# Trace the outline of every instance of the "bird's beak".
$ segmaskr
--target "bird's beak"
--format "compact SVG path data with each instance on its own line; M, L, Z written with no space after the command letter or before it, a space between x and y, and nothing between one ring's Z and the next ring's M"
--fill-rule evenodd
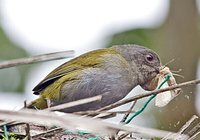
M157 66L155 70L157 74L160 73L161 67L163 66L159 66L158 68Z

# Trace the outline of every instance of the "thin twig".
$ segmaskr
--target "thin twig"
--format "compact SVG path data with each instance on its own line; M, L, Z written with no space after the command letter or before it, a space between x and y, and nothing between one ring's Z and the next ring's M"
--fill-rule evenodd
M125 133L124 133L117 137L117 140L121 140L125 138L126 137L131 134L131 132L127 132Z
M60 110L76 106L92 102L96 101L100 101L102 97L103 96L100 95L92 97L79 100L67 103L66 103L59 105L55 106L45 109L46 110Z
M14 126L23 125L26 123L24 122L15 122L11 121L13 122L4 122L0 123L0 127L3 127L1 126L6 125L10 127Z
M129 112L132 113L136 112L134 110L128 111L130 110L126 110L124 111L101 111L104 112L112 113L121 114L125 114Z
M0 69L11 67L22 65L28 64L32 64L34 63L47 61L60 59L72 57L74 56L74 51L72 50L68 50L70 51L65 51L52 53L44 54L30 57L17 59L6 61L0 63Z
M51 111L54 110L59 110L75 106L84 104L96 101L100 101L102 97L101 95L97 95L99 96L90 97L92 98L87 98L71 102L63 104L56 106L51 107L44 109L45 110ZM17 122L10 121L8 122L4 122L0 123L0 126L7 125L11 126L12 124L13 126L13 123L16 125L15 123ZM47 100L48 107L49 106L50 106L51 102L50 104L50 100ZM120 112L120 111L117 113L123 113L123 111ZM20 122L19 124L25 124L21 122ZM111 113L114 114L114 113L117 114L114 112Z
M126 104L130 102L135 101L139 99L147 97L156 94L154 95L159 94L163 92L175 89L182 87L185 87L193 85L198 84L200 83L200 80L191 80L193 81L189 81L182 83L172 86L166 87L168 88L159 89L145 93L131 97L121 101L119 101L115 103L104 107L95 111L91 111L77 112L77 114L86 115L96 115L100 113L102 111L109 110L122 105Z
M100 134L105 135L110 135L115 134L116 130L120 130L129 132L133 132L138 134L142 134L157 137L164 137L170 133L177 135L172 132L147 128L131 125L127 125L127 126L119 124L114 124L95 119L93 119L85 117L84 118L79 116L70 114L66 114L63 116L59 116L52 112L46 111L27 110L23 109L25 110L16 111L0 110L0 119L2 119L25 122L30 123L34 123L41 124L47 126L59 126L65 129L68 129L73 130L79 128L86 131ZM178 136L180 136L185 140L185 135L182 135L178 134Z
M55 134L61 131L63 131L63 128L59 127L57 128L56 128L49 130L46 131L35 135L31 137L33 138L31 139L36 139L42 137L50 136Z
M198 116L194 115L193 115L191 119L183 126L179 133L182 134L188 135L190 138L189 140L192 140L196 138L198 134L199 136L200 132L200 118Z
M175 61L175 59L171 59L171 60L167 62L163 65L162 66L162 67L166 67L171 63Z
M103 113L114 114L112 115L117 114L124 114L130 111L128 110L123 110L125 111L122 110L120 111L101 111L96 114L97 115ZM95 112L92 110L88 111L76 112L72 113L74 114L79 115L84 115L85 113L89 114L93 114ZM134 110L129 113L134 113L135 111ZM1 127L1 123L0 125ZM87 116L87 115L86 114L86 116Z
M189 140L195 140L196 138L200 133L200 131L198 131L198 132L193 135L193 136L188 139Z
M128 109L126 115L125 113L121 121L119 122L123 124L126 120L132 111L137 102L137 100L133 102L129 109L129 111ZM118 138L118 140L120 140L126 137L126 136L130 134L131 133L127 133L120 135ZM120 132L118 131L116 134L117 134Z
M93 116L93 118L101 118L105 119L109 118L114 117L118 114L126 114L128 112L132 113L136 112L132 110L133 111L126 110L124 111L103 111L99 112L99 114ZM93 113L93 112L94 111L90 112ZM76 114L76 113L77 112L73 113ZM87 116L86 114L85 116Z
M138 101L134 101L131 106L127 112L123 117L124 118L120 121L121 123L125 122L129 115L132 111L134 107L137 102Z
M31 140L30 131L30 127L29 123L26 123L26 130L25 128L26 135L28 140ZM26 99L24 102L24 108L28 107L27 106Z
M196 137L200 132L200 118L198 116L194 115L193 115L191 119L185 123L186 124L182 126L178 133L181 134L188 135L188 140L192 140L196 138ZM174 140L178 140L181 138L174 136L172 135L174 134L170 134L165 137L161 139L163 140L167 140L170 138L168 137L173 137Z
M93 116L93 118L97 118L106 119L114 117L116 117L117 113L113 112L112 113L108 112L104 112L104 113L101 112L100 114ZM86 114L86 116L87 116L87 115Z
M183 125L182 127L179 131L179 133L183 133L187 132L188 127L189 127L195 122L200 123L200 118L198 116L194 115L193 115L190 120L186 123L185 123L184 127Z
M60 126L65 129L76 130L74 129L80 128L84 128L84 129L89 131L90 132L97 132L101 133L106 134L112 133L113 130L107 127L103 122L89 118L81 117L76 115L63 113L64 115L60 116L57 114L53 112L42 110L38 110L25 109L17 111L0 110L0 119L3 120L19 121L21 122L34 123L43 125L48 126Z

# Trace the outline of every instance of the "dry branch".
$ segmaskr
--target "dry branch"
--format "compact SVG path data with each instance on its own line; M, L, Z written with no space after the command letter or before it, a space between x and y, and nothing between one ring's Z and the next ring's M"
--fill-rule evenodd
M163 92L179 88L184 87L190 86L192 85L199 84L200 82L200 80L194 80L190 81L178 84L174 86L170 86L166 88L160 89L159 89L145 93L131 97L127 99L119 101L115 103L102 108L95 111L90 111L78 112L75 114L88 115L96 115L103 111L112 109L119 106L126 104L130 102L132 102L142 98L150 96L155 94L159 94Z
M32 135L32 139L36 139L42 137L48 136L51 135L52 136L57 133L62 131L63 129L59 127L60 128L55 128L42 133L34 135L33 137Z
M123 116L123 118L120 122L122 123L126 121L126 120L130 114L131 112L132 114L132 111L137 102L138 101L134 101L129 109L128 111L127 109L127 113Z
M132 125L126 125L126 126L119 124L114 124L95 119L85 117L85 118L75 115L71 114L67 114L63 116L59 116L56 114L52 112L46 111L42 111L30 110L24 109L26 110L14 111L0 110L0 119L3 120L8 120L33 123L39 124L47 126L59 126L65 129L69 129L73 131L74 130L80 128L78 129L84 130L90 132L97 133L103 135L107 135L109 136L120 130L128 132L131 132L144 135L155 137L164 137L170 133L172 133L174 137L175 136L180 137L184 140L187 136L174 133L166 131L147 128L140 127Z
M200 118L198 116L194 115L193 115L191 119L186 123L178 133L181 134L185 134L189 136L191 138L188 140L192 140L196 138L198 134L199 136L200 132Z
M56 52L52 53L44 54L30 57L17 59L6 61L0 63L0 69L11 67L27 64L31 64L34 63L47 61L60 59L72 57L74 56L74 52L73 50L69 50L69 51Z
M154 137L163 137L167 136L168 139L172 139L176 138L184 140L184 139L188 139L188 136L192 139L197 136L196 135L200 133L199 128L200 130L200 124L199 122L195 125L193 125L195 119L186 124L183 128L179 133L175 133L164 131L146 128L139 127L131 125L126 125L126 126L119 124L113 124L100 121L93 118L84 118L76 115L70 114L66 114L63 116L59 116L52 112L47 111L50 110L60 110L66 108L75 106L91 102L101 100L101 96L96 96L94 97L85 99L48 108L48 109L41 111L30 110L10 111L0 110L0 120L8 120L24 122L29 123L34 123L41 124L47 126L51 126L55 125L61 127L53 129L40 134L33 136L34 138L46 135L50 133L55 133L62 130L63 128L73 130L79 128L86 130L90 132L109 135L115 134L119 130L125 131L125 135L130 133L134 133L146 135ZM19 65L30 64L38 62L48 61L52 60L65 58L72 57L75 51L62 51L64 52L59 52L41 55L25 58L18 59L7 61L0 63L0 69L17 66ZM165 91L171 90L182 87L189 86L200 83L200 80L194 80L190 81L176 85L142 94L123 100L95 111L78 112L79 114L96 115L111 109L130 102L155 94L159 94ZM117 112L110 112L111 115L115 115ZM130 113L131 109L126 112ZM198 120L199 121L199 117Z
M92 98L87 98L71 102L62 104L60 105L55 106L45 109L46 110L60 110L76 106L92 102L96 101L100 101L102 97L101 95L97 95L99 96L90 97Z
M193 115L190 120L185 123L185 125L183 125L181 129L180 129L178 133L180 134L184 134L188 136L188 140L194 140L197 136L198 135L200 134L200 118L198 116L194 115ZM171 134L167 136L162 139L163 140L168 140L170 135L171 138L173 135L174 134ZM179 138L178 137L174 137L174 140L179 140Z

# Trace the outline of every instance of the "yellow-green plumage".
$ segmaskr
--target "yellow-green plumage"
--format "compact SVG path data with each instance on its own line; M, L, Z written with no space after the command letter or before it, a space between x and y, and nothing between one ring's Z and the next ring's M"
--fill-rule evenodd
M31 106L33 106L38 109L43 109L47 108L47 100L61 100L62 98L60 91L61 88L63 83L67 81L69 81L73 79L74 80L73 78L77 77L78 73L82 71L74 70L76 71L72 71L67 74L63 76L57 80L40 92L40 97L34 101L32 102Z
M135 86L140 85L142 86L150 80L155 77L159 70L160 66L160 62L159 58L156 53L148 49L138 45L117 45L110 48L96 50L84 54L65 63L58 67L46 76L33 90L35 95L40 95L39 98L29 104L27 108L32 108L43 109L47 108L47 102L49 102L51 106L59 105L60 104L91 97L98 95L102 95L102 99L98 102L99 101L60 110L66 112L70 112L90 110L95 110L120 100L126 96Z
M82 55L76 58L71 60L71 61L65 63L54 70L49 74L48 74L42 82L48 79L64 73L68 75L72 74L70 72L87 68L88 67L94 67L98 65L102 65L100 64L103 63L104 60L103 55L110 54L117 54L117 53L114 49L110 48L106 49L103 49L92 51L88 53Z
M103 56L109 54L117 54L117 52L112 48L106 48L108 49L103 49L92 51L88 53L82 55L65 63L58 67L46 76L38 85L39 85L48 80L58 76L61 75L60 78L59 78L51 84L43 89L44 90L39 91L40 97L34 101L33 100L29 106L30 107L32 108L43 109L47 108L47 100L61 100L62 98L61 92L60 91L62 86L65 82L78 79L80 77L78 76L82 71L82 70L87 68L90 67L100 67L101 64L105 61Z

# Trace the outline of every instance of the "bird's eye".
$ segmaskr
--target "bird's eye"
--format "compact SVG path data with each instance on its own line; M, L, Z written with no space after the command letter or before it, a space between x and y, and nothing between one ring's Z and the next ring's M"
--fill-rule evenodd
M148 62L152 62L154 59L153 55L149 54L146 55L146 59Z

